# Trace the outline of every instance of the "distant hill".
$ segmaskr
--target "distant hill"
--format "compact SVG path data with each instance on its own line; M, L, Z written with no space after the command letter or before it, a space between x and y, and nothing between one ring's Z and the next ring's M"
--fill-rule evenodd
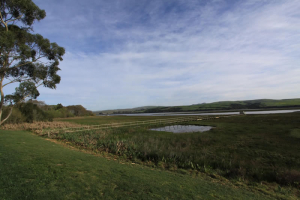
M202 103L184 106L148 106L129 109L121 109L113 110L99 111L93 112L97 114L101 113L110 114L141 113L148 113L171 112L180 112L203 111L213 111L232 110L236 110L259 109L283 109L296 108L300 108L300 97L295 99L284 99L280 100L266 99L248 100L238 101L222 101L210 103Z
M93 111L93 113L97 114L101 113L105 115L106 114L120 114L127 113L125 114L132 113L144 113L145 110L154 108L158 108L161 106L145 106L141 107L132 108L124 109L119 109L107 110Z

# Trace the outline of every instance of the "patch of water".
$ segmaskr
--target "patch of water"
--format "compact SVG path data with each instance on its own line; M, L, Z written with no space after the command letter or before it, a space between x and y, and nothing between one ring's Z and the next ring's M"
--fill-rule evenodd
M214 127L209 126L205 126L187 125L174 125L172 126L168 126L157 128L149 129L155 131L160 131L176 133L184 133L199 132L203 132L208 131Z

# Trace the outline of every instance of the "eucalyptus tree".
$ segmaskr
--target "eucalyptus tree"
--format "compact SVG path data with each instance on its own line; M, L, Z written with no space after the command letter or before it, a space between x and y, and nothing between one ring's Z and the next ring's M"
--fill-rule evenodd
M43 86L48 88L55 89L57 84L60 83L61 78L57 73L60 69L58 66L65 52L64 48L59 46L55 43L51 43L48 39L39 34L34 34L32 26L36 20L37 22L46 17L46 13L30 0L0 0L1 5L0 6L0 90L1 94L0 109L0 125L10 117L14 105L28 98L36 99L39 95L38 87ZM8 95L4 95L4 90L7 85L17 83L18 85L14 92ZM3 116L3 107L5 104L9 106L10 110L7 116Z

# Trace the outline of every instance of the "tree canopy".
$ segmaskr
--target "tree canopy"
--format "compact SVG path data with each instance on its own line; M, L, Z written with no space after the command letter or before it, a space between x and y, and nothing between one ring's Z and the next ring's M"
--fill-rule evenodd
M9 114L2 120L2 109L5 102L11 105L11 112L13 107L13 106L29 97L35 99L39 96L38 87L42 86L54 89L61 79L57 72L60 70L58 62L63 60L62 56L63 56L66 50L55 43L51 43L48 39L39 34L33 34L33 30L32 26L35 21L39 21L46 17L46 12L42 10L30 0L0 0L1 3L0 8L0 90L1 94L0 109L0 125L11 115ZM5 96L3 91L4 87L13 83L19 83L19 86L16 88L14 93Z

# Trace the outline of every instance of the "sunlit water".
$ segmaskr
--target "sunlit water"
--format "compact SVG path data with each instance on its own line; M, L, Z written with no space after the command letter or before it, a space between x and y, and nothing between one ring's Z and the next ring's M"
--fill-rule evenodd
M208 131L214 127L209 126L205 126L187 125L174 125L172 126L168 126L157 128L149 129L155 131L160 131L176 133L184 133L199 132L203 132Z

